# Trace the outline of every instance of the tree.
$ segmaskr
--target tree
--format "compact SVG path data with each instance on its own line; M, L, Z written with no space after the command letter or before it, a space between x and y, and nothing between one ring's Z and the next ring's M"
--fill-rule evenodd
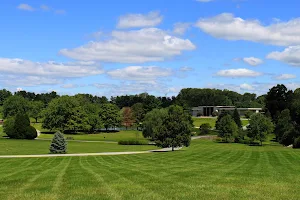
M152 111L148 112L145 116L143 123L143 136L146 138L150 138L154 141L155 133L158 132L160 131L158 129L162 126L163 120L167 117L168 113L167 109L153 109Z
M272 119L270 119L259 113L255 113L257 114L253 114L250 119L250 123L248 127L248 137L252 139L252 141L257 140L259 140L262 146L262 142L267 138L267 135L272 133L274 129L274 126L271 120Z
M237 134L238 130L238 127L235 122L229 114L228 114L221 118L219 125L218 124L219 130L219 137L221 137L225 139L225 142L229 142L229 141L233 136Z
M248 112L247 110L244 114L247 119L250 119L251 117L254 113L253 112L248 110Z
M30 121L29 117L25 114L18 113L15 117L14 131L18 134L16 134L16 139L25 139L26 137L27 129L28 131L27 127L30 127Z
M292 120L291 122L290 110L288 109L284 109L280 114L277 122L275 127L275 131L274 132L276 136L276 140L279 141L282 139L283 134L293 127Z
M243 127L242 126L242 123L240 117L240 115L237 109L235 109L233 113L233 119L238 127L239 128Z
M75 123L70 121L75 119L73 115L77 113L78 107L80 106L79 103L76 98L68 96L61 96L63 97L56 98L51 101L48 106L45 110L44 113L43 128L46 128L52 130L58 130L63 131L69 128L74 126L71 124Z
M142 122L144 118L146 113L145 112L145 111L143 103L137 103L135 104L131 107L133 114L134 117L136 122L138 125Z
M16 95L8 97L4 102L3 107L3 114L4 118L10 117L14 116L19 113L25 114L26 113L30 110L29 101L20 96Z
M42 116L42 111L44 107L44 103L41 101L33 101L31 102L30 103L30 116L36 120L36 124L38 122L38 118L41 118Z
M110 104L105 104L101 105L101 109L103 111L100 113L100 117L103 124L106 130L111 127L116 127L120 125L121 121L121 117L119 108L116 105L112 104L108 103Z
M208 123L203 123L205 124L201 124L200 127L200 132L202 135L206 135L210 133L209 132L211 129L212 128L210 124Z
M12 93L9 91L5 89L1 89L3 90L0 90L0 105L3 105L4 101L9 97L12 96Z
M121 112L122 116L122 123L126 128L126 130L133 125L135 121L134 120L132 109L129 107L124 107Z
M186 147L190 145L191 138L192 120L190 115L185 112L184 111L182 107L178 106L170 106L167 110L167 115L163 118L163 122L156 130L155 128L154 137L156 146L163 147L161 148L171 147L173 152L175 147L186 146Z
M63 134L61 132L57 132L55 133L50 146L50 153L57 154L63 154L67 152L67 143L65 139Z
M86 103L84 106L85 111L87 114L88 124L90 125L90 129L89 132L92 132L98 129L101 129L102 127L102 122L100 116L99 116L102 111L100 105L95 103Z
M231 114L227 111L221 111L218 116L215 127L216 127L217 130L221 129L220 128L220 124L219 126L221 119L222 121L222 118L228 115L229 115Z

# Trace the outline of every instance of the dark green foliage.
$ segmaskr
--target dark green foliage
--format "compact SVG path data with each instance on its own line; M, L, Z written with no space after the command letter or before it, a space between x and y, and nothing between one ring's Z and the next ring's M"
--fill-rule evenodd
M246 134L247 136L247 131L246 131L242 129L238 129L237 133L234 135L233 134L234 140L234 142L237 143L244 143L245 139Z
M37 132L35 128L31 126L28 126L26 129L26 139L35 139L37 136Z
M218 136L223 138L225 142L229 142L233 137L233 136L237 134L238 130L238 128L236 124L230 115L227 114L221 119L218 126L219 134Z
M241 122L239 113L237 109L235 109L233 113L233 117L232 115L233 119L238 127L239 128L243 127L242 126L242 122Z
M220 126L219 125L222 118L228 115L229 115L231 114L227 111L221 111L218 116L216 123L216 125L215 125L217 130L221 129L220 128Z
M9 91L5 89L1 89L3 90L0 90L0 105L3 105L4 101L9 97L12 96L12 93Z
M36 124L38 122L38 118L41 118L42 116L42 111L44 107L44 103L41 101L33 101L29 103L30 108L29 113L30 113L30 117L34 118L36 120Z
M148 145L148 142L144 140L121 140L117 143L120 145Z
M112 104L108 103L110 104L105 104L101 105L101 109L102 111L100 114L101 121L106 129L120 126L121 122L121 117L120 110L116 105Z
M294 148L300 148L300 137L298 137L294 140L293 147Z
M214 111L212 113L212 117L217 117L218 116L218 112Z
M248 127L248 137L252 139L252 141L256 140L260 141L260 142L262 146L262 142L267 138L267 135L272 133L274 129L274 125L270 119L259 113L255 113L257 114L253 114L250 119L250 123Z
M55 133L50 146L50 153L57 154L63 154L67 152L67 143L66 139L65 139L63 134L61 132L57 132Z
M200 133L201 135L205 135L209 134L210 131L212 127L211 126L209 123L205 123L201 125L200 126Z
M284 109L280 114L276 124L274 133L275 133L277 142L278 141L281 141L283 134L292 128L293 128L293 125L291 120L290 113L289 109ZM287 136L286 134L285 138Z
M28 100L27 100L20 96L16 95L8 97L4 102L3 107L3 116L4 118L16 116L16 114L20 113L23 114L27 113L30 109L29 103Z
M9 137L15 139L35 139L37 136L37 132L35 128L31 126L30 125L29 117L27 115L18 113L15 117L11 117L6 120L4 124L4 131L7 135Z
M131 108L133 113L134 119L135 117L136 124L138 124L139 126L140 122L141 124L146 114L144 107L145 106L141 103L138 103L134 104Z
M254 113L251 111L246 111L244 114L247 119L250 119L251 117Z
M147 113L144 120L143 125L143 136L146 138L150 138L153 140L154 140L155 132L156 132L160 131L158 130L157 129L162 126L163 120L167 117L167 113L168 114L166 109L153 109L153 110Z

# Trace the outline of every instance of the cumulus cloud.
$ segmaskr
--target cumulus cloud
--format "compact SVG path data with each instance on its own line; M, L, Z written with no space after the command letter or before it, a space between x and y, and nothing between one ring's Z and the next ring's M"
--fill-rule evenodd
M245 83L241 84L240 87L239 85L240 89L245 90L251 91L249 90L254 90L254 87L252 85Z
M280 75L275 77L276 80L284 80L295 79L297 76L293 74L282 74Z
M233 69L221 70L216 73L217 76L226 77L238 78L241 77L257 77L262 75L262 73L247 69L243 68L239 68L241 69Z
M160 78L165 77L171 76L173 73L171 69L167 68L163 68L155 66L149 66L145 67L141 66L130 66L125 68L113 70L106 73L113 79L126 80L130 80L144 82L151 82L155 81Z
M92 42L74 49L64 49L60 50L60 54L78 60L94 60L106 62L131 63L142 63L152 61L162 61L175 56L181 55L183 51L189 50L193 50L197 47L188 39L183 39L169 35L163 30L156 28L146 28L141 30L121 31L113 31L111 34L111 39L104 41Z
M286 63L290 65L296 66L300 66L300 46L291 46L285 49L281 52L278 51L272 52L266 56L268 57L266 58L276 60Z
M19 4L17 7L18 9L26 11L34 11L35 9L31 6L28 4Z
M123 29L130 28L136 28L149 27L153 27L161 23L163 19L159 12L155 11L153 11L146 14L128 14L120 17L117 26L117 28Z
M173 31L175 34L182 35L190 28L191 24L192 23L183 23L180 22L175 24L174 25Z
M20 75L1 75L0 78L0 82L2 85L11 86L28 86L47 85L54 85L62 83L63 80L49 77L36 76Z
M252 66L256 66L262 64L263 62L261 59L253 57L245 57L247 58L243 58L243 61L248 64Z
M258 20L252 20L244 19L237 17L230 13L224 13L213 17L200 19L196 24L196 26L206 33L207 33L215 37L230 40L243 40L263 43L282 46L299 45L300 43L300 18L291 19L291 20L283 22L275 22L267 26L262 25Z

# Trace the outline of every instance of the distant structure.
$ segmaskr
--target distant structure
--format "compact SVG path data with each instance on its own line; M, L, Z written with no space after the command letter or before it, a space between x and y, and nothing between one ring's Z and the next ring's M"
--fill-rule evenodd
M200 115L198 114L201 114L201 116L212 116L213 112L217 112L218 113L224 111L234 111L236 107L234 106L200 106L192 108L191 112L192 116L196 117ZM246 111L250 111L256 113L258 113L262 111L262 108L237 108L238 111L240 115L244 116Z

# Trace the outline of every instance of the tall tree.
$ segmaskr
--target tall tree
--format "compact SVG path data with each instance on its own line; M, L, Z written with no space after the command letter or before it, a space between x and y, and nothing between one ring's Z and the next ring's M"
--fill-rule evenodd
M124 107L121 112L122 116L122 123L126 128L127 130L129 126L130 128L134 123L135 122L132 110L130 107Z
M106 129L107 130L109 129L107 128L115 127L119 126L121 122L121 117L119 108L116 105L112 104L104 104L102 105L101 106L102 112L100 113L100 117L103 124Z
M259 113L255 113L257 114L253 114L250 119L250 123L248 127L248 137L252 139L253 141L255 140L259 140L262 146L262 142L267 138L267 135L272 133L274 129L274 125L270 119Z
M30 107L30 113L29 111L30 117L31 117L35 119L37 124L38 121L38 118L41 118L42 116L42 111L44 107L44 103L41 101L33 101L29 103Z
M155 133L159 132L159 128L163 125L163 120L167 117L168 113L167 109L153 109L152 111L148 112L145 116L143 123L143 136L146 138L150 138L154 141Z
M290 114L290 110L288 109L284 109L280 114L277 122L275 128L275 132L274 130L276 137L277 141L279 141L281 140L284 133L289 130L293 126Z
M233 117L232 115L234 121L235 121L236 124L238 128L241 128L242 127L242 123L240 117L240 115L237 109L235 109L233 113Z
M5 89L1 89L3 90L0 90L0 105L3 105L4 101L9 97L12 96L12 93L9 91Z
M225 139L225 142L229 142L230 139L234 137L233 136L237 134L238 130L238 127L234 120L232 119L231 115L227 114L220 120L219 127L219 137L221 137Z
M143 120L145 116L146 113L145 112L144 105L141 103L137 103L133 105L132 108L133 115L137 124L139 125Z
M6 99L3 105L3 114L4 118L11 117L9 116L14 116L19 113L25 114L30 110L29 101L20 96L14 95L15 96L10 96L10 97Z

